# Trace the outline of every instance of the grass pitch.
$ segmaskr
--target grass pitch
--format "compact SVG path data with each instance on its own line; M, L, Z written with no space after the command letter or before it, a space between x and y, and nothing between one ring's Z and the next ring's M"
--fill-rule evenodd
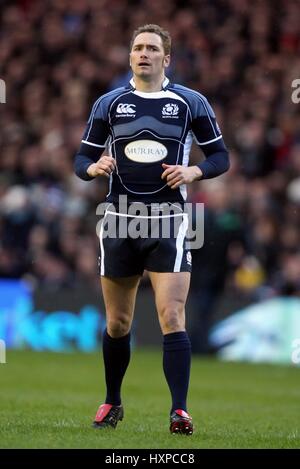
M166 448L170 449L217 448L300 448L299 418L300 400L300 368L278 366L225 363L193 356L189 400L189 410L193 417L195 428L194 436L170 435L168 430L170 401L169 393L162 369L162 356L160 351L135 349L123 384L123 402L125 410L125 417L116 430L98 431L90 427L99 404L103 402L104 389L102 360L100 354L66 354L7 351L7 364L0 364L0 448L103 448L107 449L134 448Z

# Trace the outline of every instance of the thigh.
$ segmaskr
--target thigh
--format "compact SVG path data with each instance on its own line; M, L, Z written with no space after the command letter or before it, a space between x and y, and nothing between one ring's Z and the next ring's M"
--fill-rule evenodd
M126 334L130 331L133 318L136 296L140 278L139 276L132 276L134 277L122 278L115 278L101 277L101 282L103 295L106 311L106 324L108 333L112 337L120 337Z
M101 284L104 301L107 315L113 315L122 314L128 316L133 316L137 291L140 280L140 276L135 276L118 278L108 277L101 276Z
M155 301L160 324L163 333L170 332L173 328L177 330L183 330L185 327L185 306L188 294L190 282L190 272L167 272L163 273L159 272L149 272L149 276L152 284L155 296Z

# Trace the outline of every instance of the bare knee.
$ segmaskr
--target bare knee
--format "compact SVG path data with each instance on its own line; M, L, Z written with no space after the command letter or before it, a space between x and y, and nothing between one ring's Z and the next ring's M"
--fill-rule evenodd
M176 301L177 302L172 302L164 306L159 313L160 324L163 334L181 331L185 329L185 319L184 302Z
M131 325L131 321L130 318L125 315L120 314L116 315L109 315L108 313L107 318L107 331L110 336L114 338L122 337L127 334L130 330Z

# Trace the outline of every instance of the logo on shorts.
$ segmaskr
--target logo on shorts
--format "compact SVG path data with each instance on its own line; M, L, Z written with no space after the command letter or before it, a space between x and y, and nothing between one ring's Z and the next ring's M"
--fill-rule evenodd
M180 107L176 104L172 103L169 103L165 105L162 110L162 117L177 118L178 118L179 108Z
M135 117L136 112L135 107L137 107L133 104L123 103L119 103L117 107L116 114L117 117Z
M189 250L186 254L186 258L187 262L188 265L192 265L192 256L190 251Z

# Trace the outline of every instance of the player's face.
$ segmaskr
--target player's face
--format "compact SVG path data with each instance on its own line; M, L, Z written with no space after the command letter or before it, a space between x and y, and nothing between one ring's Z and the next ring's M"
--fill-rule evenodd
M161 37L154 33L145 32L140 34L135 38L130 54L130 65L135 76L145 79L151 80L164 74L164 69L170 64L170 56L165 54Z

